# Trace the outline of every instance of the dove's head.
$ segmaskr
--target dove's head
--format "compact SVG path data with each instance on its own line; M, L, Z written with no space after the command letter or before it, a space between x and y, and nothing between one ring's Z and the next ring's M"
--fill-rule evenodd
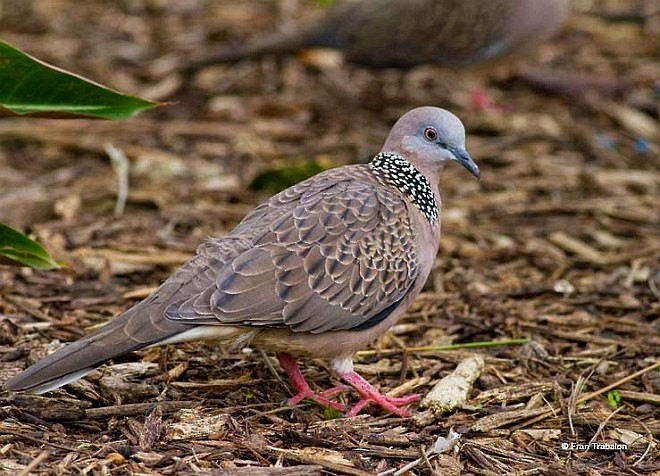
M465 145L465 130L461 121L453 114L446 110L440 108L427 106L414 109L403 115L394 125L383 147L382 152L392 152L402 156L421 169L427 169L431 166L435 166L436 170L449 161L457 162L467 169L471 174L478 178L480 174L479 168L467 151Z

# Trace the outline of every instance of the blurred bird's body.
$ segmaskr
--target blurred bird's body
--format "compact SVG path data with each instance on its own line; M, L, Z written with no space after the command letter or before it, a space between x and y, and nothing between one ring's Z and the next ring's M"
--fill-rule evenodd
M240 46L226 46L213 53L193 61L188 67L192 69L208 64L227 62L267 55L278 55L294 53L307 48L319 47L339 49L348 61L372 67L410 67L422 64L437 64L450 67L463 67L484 63L510 54L529 49L553 35L562 24L568 12L568 0L360 0L348 2L338 2L317 21L293 27L290 32L273 34L255 38Z
M410 111L395 124L382 149L369 164L345 166L323 172L276 195L252 211L233 231L223 238L209 240L199 247L196 255L171 276L154 293L96 332L51 354L5 384L9 390L42 393L74 381L110 359L144 347L200 339L217 339L220 345L251 345L275 352L299 393L292 400L293 404L305 397L344 410L344 406L310 390L293 356L307 356L331 359L335 372L358 391L362 400L347 413L352 416L371 401L396 414L407 414L400 407L415 400L417 396L400 398L385 397L353 370L352 354L388 330L402 315L421 290L431 270L438 249L440 234L440 209L439 174L447 160L458 161L477 177L480 171L465 150L464 128L457 118L443 109L427 107Z

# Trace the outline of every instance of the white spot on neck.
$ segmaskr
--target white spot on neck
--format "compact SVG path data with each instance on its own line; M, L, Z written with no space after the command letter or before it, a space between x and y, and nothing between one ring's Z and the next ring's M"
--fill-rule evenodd
M403 157L395 153L381 152L374 157L369 165L376 176L383 184L387 184L396 188L409 197L412 202L431 223L436 223L439 213L437 201L430 184L427 178L415 167Z

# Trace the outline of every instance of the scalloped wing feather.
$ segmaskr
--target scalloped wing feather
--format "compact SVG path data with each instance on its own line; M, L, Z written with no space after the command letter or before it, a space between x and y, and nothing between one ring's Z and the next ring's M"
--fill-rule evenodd
M347 169L334 169L284 191L258 207L227 237L206 243L200 252L210 257L215 255L213 247L235 246L235 253L219 253L228 259L211 260L213 268L203 270L203 280L208 280L209 286L197 293L168 307L165 315L169 320L194 324L217 324L255 326L287 327L296 332L318 332L364 327L369 320L399 301L413 285L419 273L415 229L409 205L395 189L384 186L376 180L366 166L354 166Z

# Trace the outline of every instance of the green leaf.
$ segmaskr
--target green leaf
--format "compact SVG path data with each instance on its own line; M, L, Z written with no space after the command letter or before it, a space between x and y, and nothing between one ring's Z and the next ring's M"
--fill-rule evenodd
M7 43L0 40L0 94L0 116L23 116L61 118L98 118L118 120L130 117L142 110L152 108L162 104L117 92L84 78L47 64L26 54Z
M42 246L18 231L0 222L0 264L19 266L29 266L36 269L50 269L59 268L60 264L55 261Z
M619 406L621 401L621 397L620 393L616 390L610 390L607 395L608 403L611 409L614 410Z
M323 414L324 419L329 420L337 419L342 417L343 415L340 411L334 408L330 407L324 407Z

